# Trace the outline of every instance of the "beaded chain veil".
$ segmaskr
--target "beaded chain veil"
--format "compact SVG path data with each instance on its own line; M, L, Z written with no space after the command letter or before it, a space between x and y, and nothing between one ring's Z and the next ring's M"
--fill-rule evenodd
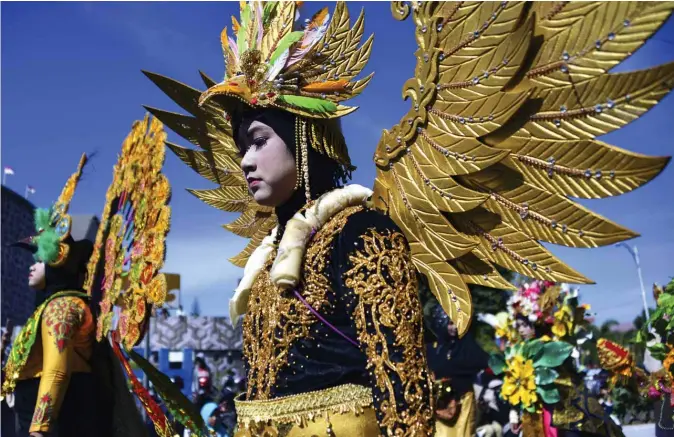
M662 170L670 158L645 156L606 144L595 138L620 128L645 113L670 91L674 77L674 63L629 73L608 72L637 49L669 18L674 4L664 2L392 2L392 12L397 19L413 18L418 47L415 74L402 87L412 106L396 126L384 131L374 154L377 171L372 202L393 219L407 237L416 269L427 277L432 291L462 334L467 330L472 314L468 283L507 289L513 288L496 270L497 265L537 279L570 283L590 283L589 279L563 263L541 245L540 241L580 248L598 247L635 237L635 233L579 205L573 198L591 199L619 195L645 184ZM277 223L272 209L254 203L241 173L229 115L241 107L281 109L300 116L303 139L311 134L313 147L345 166L351 166L343 139L330 139L325 123L356 110L342 103L362 92L373 76L357 79L372 51L372 36L361 43L364 30L362 12L352 24L346 4L338 2L331 17L325 8L299 26L297 6L294 2L241 2L241 19L232 18L231 34L226 27L220 36L226 64L225 79L218 83L201 74L207 89L203 92L154 73L145 74L190 116L148 108L160 120L200 149L188 149L168 142L168 147L185 163L218 186L213 189L190 191L199 199L221 210L241 213L239 218L224 228L251 240L247 248L230 261L241 267Z

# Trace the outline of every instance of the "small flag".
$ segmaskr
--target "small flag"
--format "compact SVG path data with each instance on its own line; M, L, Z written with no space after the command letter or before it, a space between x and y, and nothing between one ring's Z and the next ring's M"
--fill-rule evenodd
M7 175L14 175L14 172L12 168L10 167L4 167L4 174Z
M35 194L35 188L31 186L27 186L26 189L27 192L31 194Z

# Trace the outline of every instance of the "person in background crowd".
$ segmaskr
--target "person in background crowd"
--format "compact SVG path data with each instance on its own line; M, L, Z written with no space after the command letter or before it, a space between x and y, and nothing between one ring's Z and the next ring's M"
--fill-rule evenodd
M192 388L193 400L200 410L205 404L211 400L212 382L211 373L209 368L205 361L205 357L203 353L198 353L194 361L194 368Z
M474 437L476 433L476 404L473 384L478 373L488 367L488 355L477 343L470 331L462 338L458 338L456 326L450 319L439 304L433 302L428 304L434 306L430 312L430 330L436 337L438 341L427 344L427 357L429 367L434 376L438 388L436 410L436 437Z
M206 402L201 409L201 415L209 430L215 433L215 437L230 437L230 435L226 433L226 431L218 419L219 411L219 406L214 402Z
M477 416L476 421L478 437L503 437L503 427L508 423L510 406L507 402L500 398L499 394L502 384L502 380L494 376L492 370L488 368L478 375L478 380L475 386L475 390L477 397Z
M219 424L227 436L233 436L236 425L237 418L235 408L234 399L237 393L225 387L221 393L220 400L218 406L218 420Z
M66 213L88 157L83 154L76 172L71 175L54 205L49 208L35 208L34 217L35 234L9 245L32 253L35 261L27 274L27 285L45 298L25 323L15 340L3 369L5 376L2 386L2 397L14 397L14 413L16 420L16 436L21 437L109 437L118 436L133 437L145 435L138 412L127 407L133 403L128 395L119 366L115 362L108 342L97 343L95 339L96 322L94 311L98 305L92 302L92 296L83 291L88 264L95 245L88 239L75 240L71 232L73 218Z

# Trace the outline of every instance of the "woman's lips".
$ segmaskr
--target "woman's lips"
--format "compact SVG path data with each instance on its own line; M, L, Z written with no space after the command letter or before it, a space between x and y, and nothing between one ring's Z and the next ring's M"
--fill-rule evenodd
M261 181L259 180L252 180L249 182L249 186L251 189L257 187Z

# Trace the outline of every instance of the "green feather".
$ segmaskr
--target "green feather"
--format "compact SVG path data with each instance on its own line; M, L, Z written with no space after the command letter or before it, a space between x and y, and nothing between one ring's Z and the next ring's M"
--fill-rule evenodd
M295 43L301 39L304 35L304 31L294 31L296 32L291 32L285 35L278 44L275 50L271 56L269 62L270 65L273 65L276 60L288 49Z
M271 22L272 16L272 15L275 11L278 3L277 1L270 1L266 3L265 2L263 13L263 25L267 25L270 20Z
M288 105L312 112L319 113L335 112L337 109L337 105L330 101L317 98L308 97L291 95L279 95L276 101L279 101Z
M247 39L247 30L250 25L251 27L250 19L251 21L251 14L250 5L247 1L245 5L241 11L240 18L240 25L239 30L237 33L237 44L239 56L241 56L245 50L247 50L249 46L249 42Z
M52 213L51 209L36 208L34 215L35 228L38 233L34 239L37 249L35 256L36 259L43 262L52 262L56 260L59 252L59 245L60 239L53 226L51 217Z
M46 230L48 228L52 226L51 217L52 213L51 209L40 208L36 208L34 215L34 220L36 231L42 229Z
M36 237L37 243L37 251L36 256L40 261L48 263L55 261L59 253L59 245L60 239L56 232L52 227L43 231L40 235Z

